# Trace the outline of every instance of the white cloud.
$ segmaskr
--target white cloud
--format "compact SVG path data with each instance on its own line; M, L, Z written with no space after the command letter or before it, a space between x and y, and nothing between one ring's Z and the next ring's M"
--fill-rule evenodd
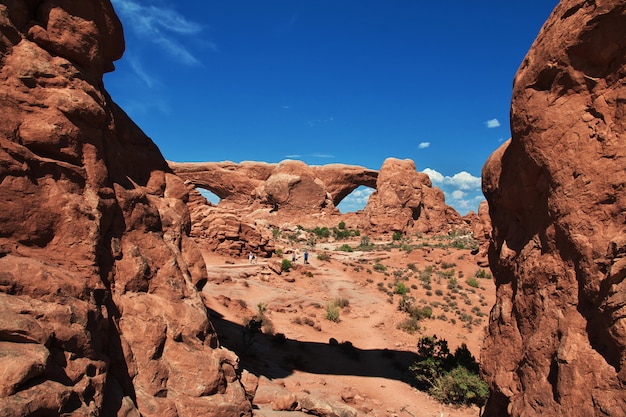
M355 212L364 208L368 201L371 195L375 190L371 188L363 186L360 186L355 190L343 199L339 205L338 204L338 209L343 213L351 212Z
M424 149L430 147L430 142L422 142L418 145L418 149Z
M429 176L433 184L440 188L445 193L446 202L457 210L460 214L464 214L471 210L477 211L478 204L484 199L481 192L481 177L475 177L467 172L462 171L452 176L445 176L437 171L426 167L422 172Z
M176 35L188 36L192 35L196 35L202 31L202 26L194 22L188 20L174 10L161 8L151 5L143 5L131 0L111 0L117 12L124 18L128 19L129 24L125 25L125 28L129 28L138 36L145 40L159 44L166 51L171 55L179 59L186 64L198 64L199 62L187 48L182 43L177 40ZM211 48L215 49L215 45L211 44Z
M489 128L496 128L502 125L500 123L498 120L499 119L493 118L495 119L491 119L485 122L486 127Z
M452 192L452 198L455 200L462 200L466 195L467 194L463 191L459 190L456 190Z
M481 185L481 178L473 176L467 172L461 171L453 176L445 178L445 183L462 190L467 190L479 188Z
M158 81L147 72L145 70L142 64L135 57L131 55L128 60L131 67L134 72L143 83L149 88L153 88L153 86L158 85Z
M436 171L429 168L425 168L422 172L428 175L433 183L440 184L444 183L444 176L440 173Z
M326 154L316 153L311 156L313 156L319 158L325 158L330 159L335 158L335 156L330 154Z

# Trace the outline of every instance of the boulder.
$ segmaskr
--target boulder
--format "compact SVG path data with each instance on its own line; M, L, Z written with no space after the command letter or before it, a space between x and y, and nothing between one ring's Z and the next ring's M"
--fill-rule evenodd
M489 382L491 393L484 416L557 416L626 415L626 318L626 196L625 190L626 146L624 135L626 128L626 4L618 0L590 2L563 0L557 6L543 27L515 76L511 108L512 137L491 156L483 168L483 191L488 201L492 227L488 258L497 286L497 299L490 316L489 330L481 355L483 376Z
M363 217L364 227L373 232L377 233L400 232L404 233L417 232L447 232L456 228L463 227L465 223L459 214L451 207L446 205L444 194L440 189L433 187L430 179L426 174L417 172L414 162L408 159L402 160L394 158L388 158L384 162L379 173L376 184L376 189L370 197L366 206L363 211Z

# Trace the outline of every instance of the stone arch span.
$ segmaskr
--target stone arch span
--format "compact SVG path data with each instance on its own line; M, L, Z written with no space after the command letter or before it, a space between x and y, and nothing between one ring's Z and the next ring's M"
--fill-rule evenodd
M277 200L271 191L276 188L276 183L284 182L282 189L288 189L287 194L298 195L295 191L299 184L314 184L319 188L318 193L330 200L335 207L347 196L360 186L376 189L378 171L363 167L340 164L331 164L320 166L309 166L300 161L285 160L278 164L272 164L261 162L243 162L239 164L227 161L223 162L183 163L169 162L170 167L176 174L196 187L207 189L219 197L221 201L238 204L265 204ZM300 201L291 201L295 207L299 207L324 208L326 203L316 201L308 205Z

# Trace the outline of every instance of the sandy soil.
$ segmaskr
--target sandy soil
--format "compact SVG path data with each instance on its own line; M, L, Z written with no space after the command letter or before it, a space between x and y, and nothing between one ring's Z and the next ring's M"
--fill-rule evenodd
M426 335L436 335L447 340L452 351L464 342L478 360L490 308L495 298L494 284L490 278L477 278L478 289L465 283L480 270L469 250L446 247L448 242L429 241L429 246L406 251L386 248L370 251L343 252L335 249L347 242L320 243L309 251L309 264L305 265L301 254L304 246L284 244L284 259L291 259L290 251L296 250L299 258L289 272L276 273L282 258L262 259L252 264L246 259L231 259L204 253L210 279L203 294L222 345L240 355L242 369L262 378L260 384L273 384L297 395L305 393L327 400L346 404L357 410L359 416L479 416L478 408L457 408L442 405L410 385L411 377L407 367L413 362L419 338ZM398 328L409 316L398 309L400 295L392 293L399 281L408 288L415 305L432 307L432 318L421 320L419 331L411 333ZM261 312L270 323L252 342L244 342L244 323ZM300 412L274 411L267 404L258 404L255 416L298 416ZM326 305L340 299L346 306L340 309L338 322L328 321ZM330 260L319 260L319 254L330 255ZM457 285L450 285L450 276L456 277ZM354 248L359 242L348 242Z

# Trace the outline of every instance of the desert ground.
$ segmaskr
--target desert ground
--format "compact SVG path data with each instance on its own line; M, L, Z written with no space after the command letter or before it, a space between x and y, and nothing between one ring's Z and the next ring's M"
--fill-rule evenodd
M245 381L258 386L254 400L255 416L305 416L301 411L285 411L296 398L306 395L355 410L359 416L456 416L460 417L479 416L480 410L475 407L457 407L444 405L411 386L412 375L408 370L414 359L420 337L434 335L447 340L452 352L464 342L478 361L490 309L495 299L495 288L488 268L480 268L472 252L477 243L449 236L419 237L415 236L397 241L392 239L371 241L367 250L359 250L360 238L334 241L318 240L314 244L284 239L278 246L278 254L268 259L228 258L204 251L209 280L202 293L222 345L238 354ZM405 298L415 305L432 308L432 316L416 323L408 321L409 315L398 307L405 289ZM262 333L251 335L244 326L254 317L264 319ZM294 251L297 258L288 272L281 271L281 259L292 260ZM304 264L303 253L308 247L310 263ZM340 250L349 246L353 251Z

